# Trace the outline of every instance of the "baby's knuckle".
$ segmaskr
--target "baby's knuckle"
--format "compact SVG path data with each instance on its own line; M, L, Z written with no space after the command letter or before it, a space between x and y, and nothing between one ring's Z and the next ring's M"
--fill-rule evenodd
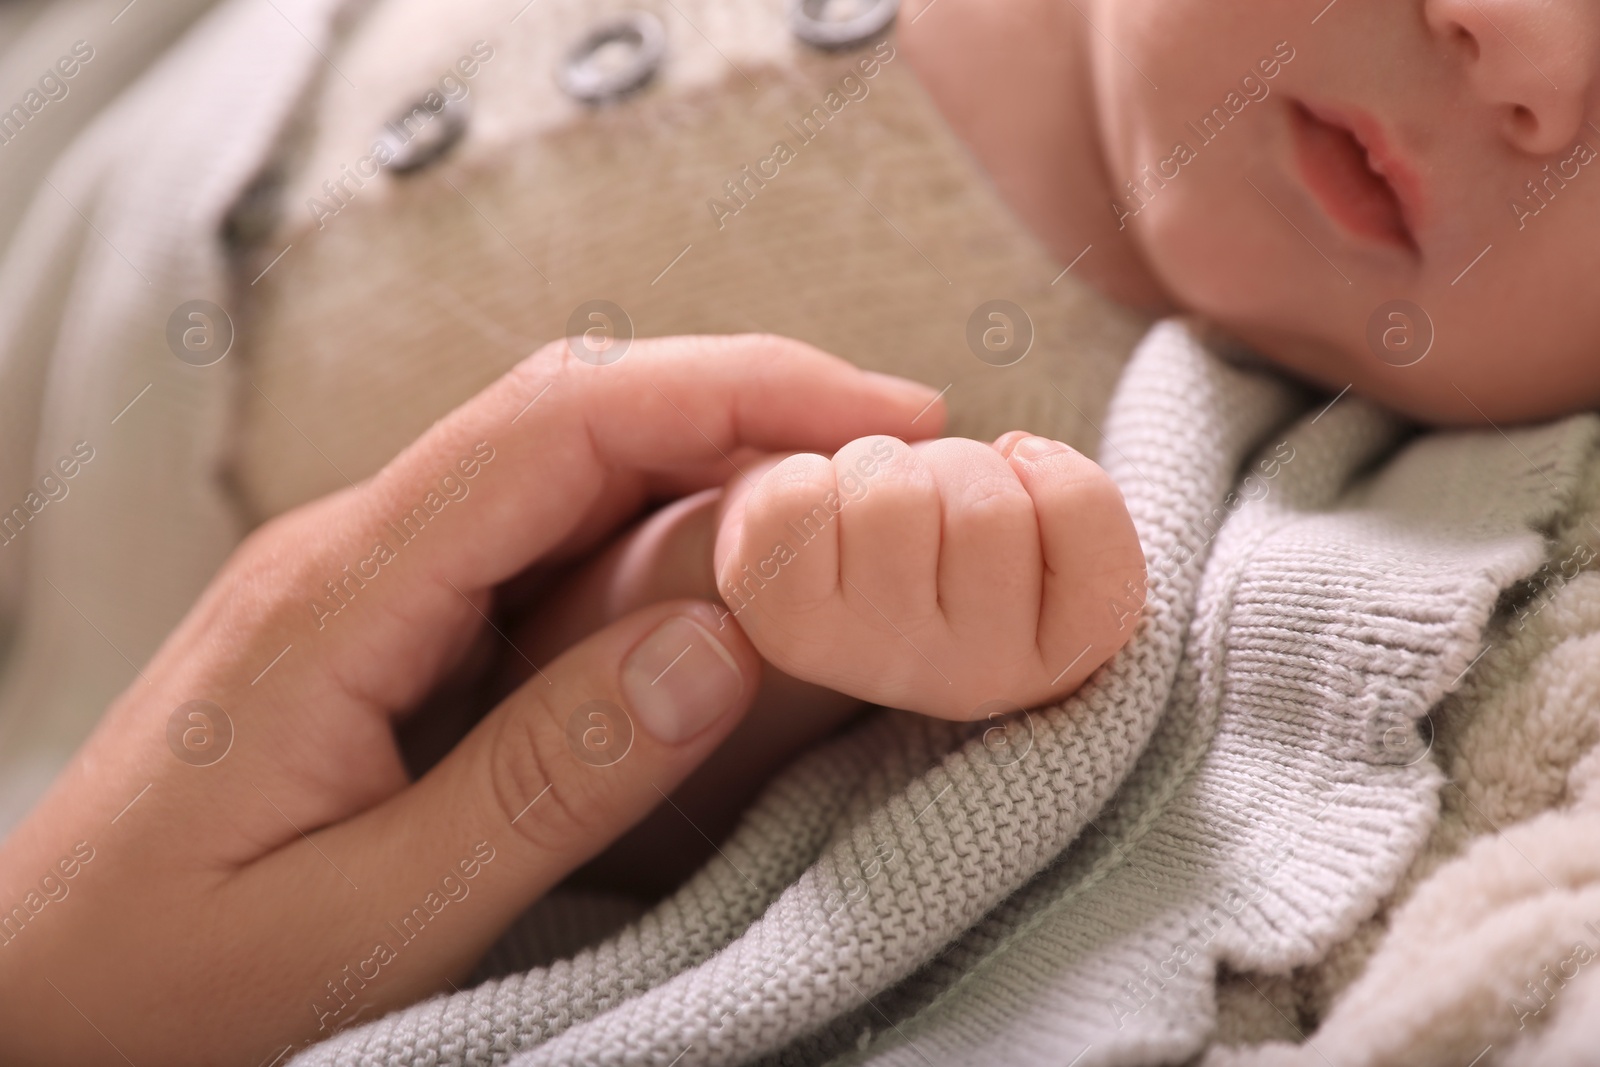
M1112 477L1104 468L1086 458L1083 462L1082 484L1086 485L1096 494L1115 500L1119 507L1124 506L1120 488Z
M821 503L817 490L817 472L820 464L826 464L826 460L814 454L801 454L786 458L766 473L751 491L746 509L766 516Z
M781 601L774 598L754 598L741 607L736 617L763 657L776 662L768 653L776 650L790 655L796 650L816 648L818 641L830 635L834 624L833 611L836 602L830 591L825 595L805 596L805 591L791 589Z
M1035 521L1035 508L1031 497L1016 479L975 479L965 487L959 501L960 507L968 512L991 515L1000 521L1014 523Z
M915 450L903 440L888 434L874 434L856 438L835 454L835 466L848 465L864 471L874 470L881 465L890 468L907 464L918 465L920 461Z
M761 516L774 524L784 523L795 537L815 538L827 533L836 517L836 512L828 507L827 499L816 499L791 493L773 497L763 502Z
M929 462L912 447L896 438L881 435L857 440L835 455L833 462L833 475L840 495L851 502L876 507L904 507L937 499L937 487Z
M1089 496L1115 495L1120 502L1121 497L1120 490L1107 471L1097 463L1080 453L1072 452L1060 455L1054 465L1055 476L1048 481L1059 487L1061 491Z

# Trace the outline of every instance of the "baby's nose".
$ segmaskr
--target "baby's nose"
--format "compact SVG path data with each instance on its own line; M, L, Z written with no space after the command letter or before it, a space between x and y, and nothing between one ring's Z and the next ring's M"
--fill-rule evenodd
M1584 123L1588 99L1600 64L1600 9L1590 0L1425 0L1425 18L1431 31L1461 62L1473 91L1486 103L1502 111L1504 135L1516 148L1534 155L1548 155L1571 147Z

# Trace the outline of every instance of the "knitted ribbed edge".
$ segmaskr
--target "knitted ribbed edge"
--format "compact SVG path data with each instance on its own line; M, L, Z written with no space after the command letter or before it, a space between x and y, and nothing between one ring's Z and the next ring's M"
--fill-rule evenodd
M1328 510L1331 495L1396 429L1365 404L1347 402L1339 411L1317 415L1286 436L1297 455L1270 497L1240 511L1223 531L1203 590L1186 663L1199 704L1176 702L1099 831L896 993L831 1028L834 1052L856 1039L876 1063L1160 1063L1181 1061L1201 1049L1213 1020L1215 963L1279 973L1317 958L1371 912L1403 872L1430 831L1440 776L1426 756L1426 731L1407 728L1461 679L1501 591L1545 558L1542 530L1567 506L1597 436L1592 416L1514 434L1510 445L1495 433L1435 435L1417 442ZM1168 804L1187 752L1203 739L1205 757ZM821 1047L781 1057L783 1063L820 1062ZM896 1026L871 1041L887 1018Z
M1063 706L1030 715L1025 756L1009 764L969 729L902 714L884 715L799 764L760 800L709 866L634 928L567 963L414 1007L308 1050L296 1063L499 1063L509 1049L546 1042L517 1058L516 1063L732 1063L761 1054L819 1026L904 977L1044 866L1072 840L1125 776L1167 702L1207 552L1201 520L1221 504L1248 449L1291 412L1291 392L1274 380L1240 373L1213 361L1173 362L1166 353L1190 350L1186 327L1172 322L1154 330L1134 358L1110 415L1111 469L1121 484L1149 556L1173 559L1182 544L1193 554L1181 567L1153 572L1139 633L1130 645ZM843 803L861 814L838 819Z
M1206 1067L1411 1067L1421 1064L1544 1067L1592 1063L1596 1014L1559 972L1578 942L1593 945L1600 865L1591 846L1600 828L1593 809L1600 699L1600 578L1593 558L1574 579L1567 567L1590 557L1600 515L1600 462L1590 453L1573 506L1557 523L1548 556L1552 564L1505 596L1485 637L1485 653L1431 716L1437 726L1432 753L1454 784L1441 793L1441 817L1426 848L1361 936L1297 981L1307 989L1300 1004L1324 1010L1305 1021L1307 1044L1295 1044L1292 1032L1260 1046L1250 1042L1269 1033L1259 1028L1207 1053ZM1548 1045L1538 1035L1552 1027Z

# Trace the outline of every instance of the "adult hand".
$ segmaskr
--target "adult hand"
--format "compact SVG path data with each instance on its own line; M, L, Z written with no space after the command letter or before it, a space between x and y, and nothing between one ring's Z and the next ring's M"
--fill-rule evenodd
M678 600L648 606L604 628L540 668L419 781L409 780L393 729L457 663L486 622L496 588L542 559L584 551L652 497L721 484L740 449L831 451L869 432L909 438L938 432L944 414L931 389L861 371L793 341L744 337L639 341L624 361L601 368L570 359L563 343L543 349L440 422L371 479L267 522L241 545L0 853L0 1059L13 1064L256 1063L459 982L519 912L653 808L733 729L753 696L760 660L738 626L718 627L718 611L706 601Z

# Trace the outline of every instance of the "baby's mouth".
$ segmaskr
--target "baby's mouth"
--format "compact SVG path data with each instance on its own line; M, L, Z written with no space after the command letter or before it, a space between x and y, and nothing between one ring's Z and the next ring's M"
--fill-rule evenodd
M1397 163L1375 157L1374 145L1364 143L1351 128L1326 111L1319 113L1297 101L1290 107L1296 164L1305 183L1329 217L1344 230L1361 239L1378 242L1417 254L1418 246L1407 216L1407 208L1390 176Z

